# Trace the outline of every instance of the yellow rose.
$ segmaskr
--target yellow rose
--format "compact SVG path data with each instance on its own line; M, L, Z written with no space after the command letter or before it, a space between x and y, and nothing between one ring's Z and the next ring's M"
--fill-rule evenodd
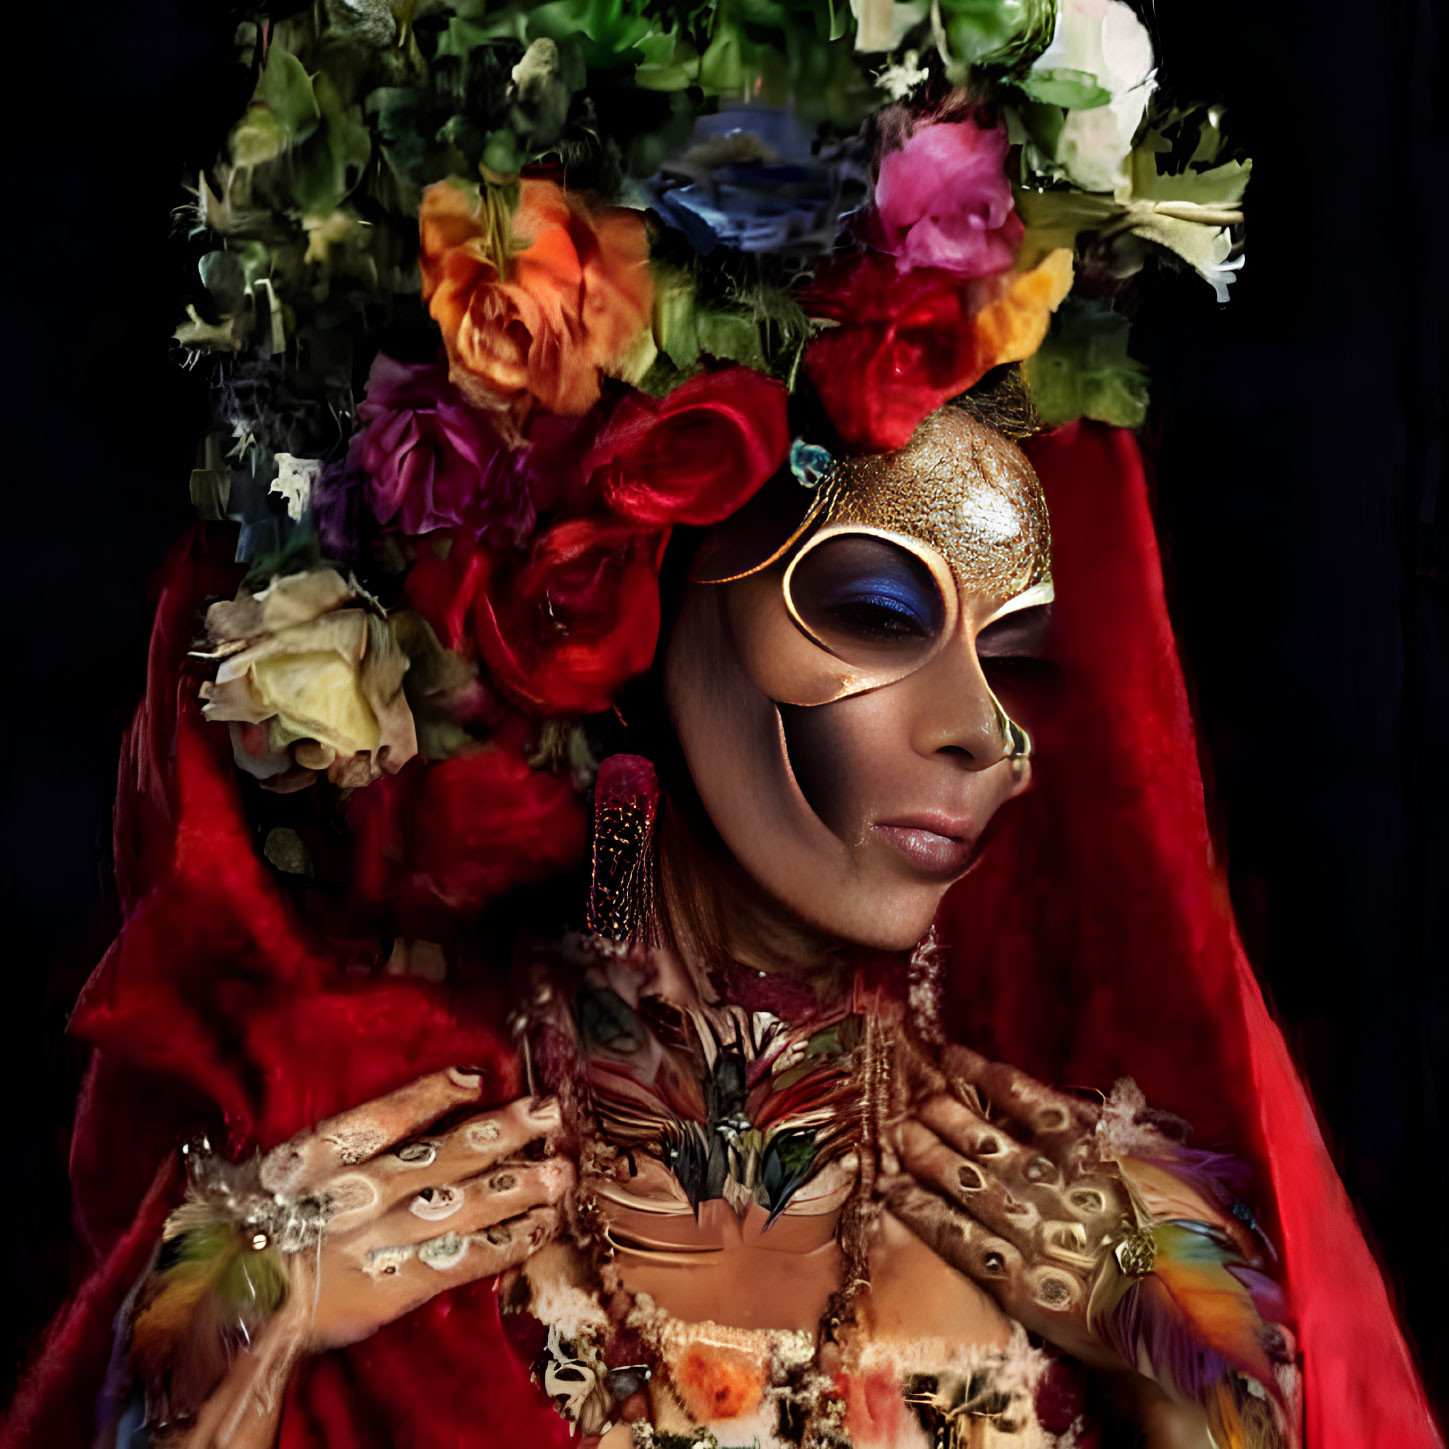
M334 784L350 787L368 784L384 771L395 772L417 753L416 727L402 685L409 664L381 608L354 583L328 568L276 578L259 593L240 592L235 600L211 605L206 620L210 648L199 653L220 660L215 680L201 685L205 718L230 724L237 765L277 790L301 789L323 770Z

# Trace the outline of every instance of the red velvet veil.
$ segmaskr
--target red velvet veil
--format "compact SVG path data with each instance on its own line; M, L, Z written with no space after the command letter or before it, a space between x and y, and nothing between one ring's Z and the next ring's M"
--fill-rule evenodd
M1061 701L1033 724L1037 787L1008 811L982 865L953 892L942 914L950 1033L1055 1084L1105 1088L1131 1074L1154 1103L1194 1122L1199 1145L1230 1144L1256 1161L1263 1214L1282 1249L1292 1318L1304 1359L1308 1449L1425 1449L1440 1442L1384 1286L1324 1147L1310 1104L1238 941L1223 880L1212 861L1192 731L1136 445L1130 433L1074 426L1032 444L1053 516ZM204 599L233 593L230 531L200 526L174 549L162 577L147 697L126 740L116 813L117 867L127 923L82 996L72 1029L97 1049L78 1114L72 1158L79 1235L95 1266L51 1331L9 1418L6 1445L80 1446L93 1440L115 1320L180 1189L177 1142L223 1114L235 1148L271 1145L318 1118L449 1063L491 1063L493 1094L506 1101L519 1086L497 1000L354 971L334 941L322 940L274 883L242 814L225 731L204 725L181 664ZM292 1386L279 1441L284 1446L555 1446L571 1439L501 1335L494 1291L487 1282L443 1297L361 1344L311 1361Z

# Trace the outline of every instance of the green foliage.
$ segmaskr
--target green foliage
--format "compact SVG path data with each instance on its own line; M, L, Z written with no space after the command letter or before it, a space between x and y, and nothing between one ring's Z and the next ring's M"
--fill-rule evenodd
M1046 422L1056 425L1084 417L1123 427L1138 427L1145 417L1148 399L1147 375L1143 366L1128 354L1129 320L1099 301L1070 297L1059 307L1044 345L1024 365L1033 404Z
M1053 108L1070 109L1091 109L1107 104L1111 99L1111 93L1101 86L1093 76L1085 72L1064 68L1035 70L1021 79L1020 85L1022 92L1031 100ZM1062 119L1059 110L1053 128L1059 133Z
M264 380L230 394L220 432L248 440L244 454L264 468L273 451L320 453L343 437L383 327L402 329L421 356L436 336L419 293L417 213L424 188L452 177L504 201L522 169L539 164L605 203L647 206L646 181L692 145L700 116L740 103L789 108L829 146L855 135L871 114L936 77L1005 103L1020 164L1017 208L1029 228L1019 265L1030 266L1055 246L1073 247L1114 278L1132 270L1155 245L1176 253L1227 295L1250 167L1225 144L1219 112L1204 108L1149 113L1116 194L1082 191L1056 161L1068 112L1103 105L1110 97L1096 77L1070 69L1032 70L1053 36L1058 0L898 0L869 14L863 36L851 0L442 0L422 6L315 6L298 2L239 23L237 52L254 77L252 99L230 133L226 159L199 186L192 234L210 233L196 265L211 302L192 305L175 333L192 356L209 351ZM800 259L720 251L701 259L670 232L654 237L655 325L621 375L658 395L705 366L739 362L795 384L812 327L793 295ZM1144 374L1126 351L1126 320L1097 303L1068 303L1030 371L1047 415L1138 422L1145 404Z
M1050 45L1057 18L1057 0L938 0L942 24L957 80L963 79L971 68L994 67L1013 74L1026 67Z

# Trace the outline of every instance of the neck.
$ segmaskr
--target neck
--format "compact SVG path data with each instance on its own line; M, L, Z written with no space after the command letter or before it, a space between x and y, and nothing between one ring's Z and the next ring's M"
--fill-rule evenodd
M670 804L657 833L661 917L665 941L697 979L705 979L726 960L766 974L785 974L810 981L822 1003L847 989L863 950L802 919L744 872L708 824Z

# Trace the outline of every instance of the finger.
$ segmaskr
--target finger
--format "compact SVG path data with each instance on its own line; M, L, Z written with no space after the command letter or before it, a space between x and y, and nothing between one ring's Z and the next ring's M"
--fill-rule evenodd
M908 1101L950 1091L953 1085L942 1069L938 1052L932 1050L928 1053L912 1040L905 1038L898 1053L898 1063Z
M1120 1221L1128 1203L1116 1177L1099 1171L1088 1174L1074 1147L1065 1154L1066 1172L1045 1155L1016 1143L1000 1129L955 1099L942 1097L921 1103L914 1133L901 1129L902 1164L911 1174L1009 1236L1033 1257L1044 1255L1076 1268L1091 1263L1105 1234Z
M971 1146L992 1148L976 1162L919 1120L905 1122L899 1134L902 1165L910 1176L994 1233L1011 1241L1019 1250L1026 1251L1042 1218L1038 1205L1012 1192L1003 1176L995 1175L1015 1157L1025 1156L1023 1149L1014 1145L1008 1148L1004 1135L985 1125L992 1136L983 1135Z
M958 1210L935 1194L907 1179L898 1179L883 1186L887 1209L950 1265L987 1290L1011 1317L1065 1349L1092 1362L1092 1354L1100 1352L1084 1322L1088 1287L1080 1277L1057 1265L1033 1263L1011 1242Z
M990 1164L991 1170L999 1175L1031 1155L1025 1147L1003 1128L989 1120L985 1114L952 1095L942 1093L918 1103L911 1120L921 1123L964 1156Z
M425 1134L396 1145L354 1170L331 1177L323 1184L331 1202L333 1226L345 1231L415 1196L424 1187L470 1178L499 1162L520 1155L532 1142L554 1139L562 1130L561 1112L556 1097L536 1103L524 1098L498 1110L477 1114L441 1134Z
M556 1096L540 1100L522 1099L502 1109L468 1118L435 1140L438 1155L426 1174L433 1179L453 1180L474 1175L484 1169L517 1156L533 1142L555 1142L563 1131L561 1107Z
M1079 1165L1074 1148L1068 1148L1057 1160L1019 1141L980 1111L952 1096L943 1094L921 1103L915 1117L965 1156L982 1165L989 1174L1010 1181L1016 1190L1039 1200L1043 1193L1060 1188L1063 1181L1062 1161Z
M335 1246L361 1264L374 1249L418 1244L447 1233L471 1233L518 1216L534 1208L562 1202L574 1185L575 1170L569 1159L553 1158L538 1164L502 1164L463 1181L425 1186L375 1220L337 1238Z
M389 1147L416 1134L441 1117L463 1105L477 1102L483 1081L482 1074L453 1068L424 1077L386 1096L330 1118L268 1154L261 1167L262 1183L269 1191L293 1194L309 1189L341 1168L367 1162Z
M1098 1115L1095 1105L1058 1092L1008 1064L991 1061L966 1047L952 1044L942 1052L942 1065L955 1082L971 1086L988 1116L999 1119L1033 1141L1041 1141L1044 1150L1050 1152L1060 1144L1069 1143L1094 1126Z
M1024 1270L1025 1260L1020 1248L948 1200L906 1176L879 1183L886 1208L951 1266L998 1295L1011 1278Z
M444 1291L518 1266L559 1233L564 1217L557 1205L535 1208L513 1219L489 1225L476 1232L444 1234L417 1245L377 1251L359 1271L366 1279L376 1323L392 1321Z

